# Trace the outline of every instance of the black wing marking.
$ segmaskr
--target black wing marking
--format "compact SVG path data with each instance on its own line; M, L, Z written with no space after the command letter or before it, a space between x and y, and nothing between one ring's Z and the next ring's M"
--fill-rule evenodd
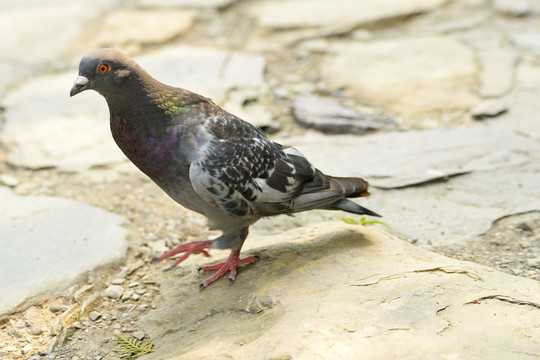
M303 183L306 179L314 176L316 170L298 152L293 151L291 157L286 153L291 151L268 139L262 130L231 115L208 120L204 127L199 130L207 133L200 137L207 139L207 143L199 148L204 148L204 155L198 160L193 162L190 167L190 179L194 188L200 196L208 202L219 207L228 213L237 216L245 216L253 212L253 205L257 203L280 203L288 201L302 190Z

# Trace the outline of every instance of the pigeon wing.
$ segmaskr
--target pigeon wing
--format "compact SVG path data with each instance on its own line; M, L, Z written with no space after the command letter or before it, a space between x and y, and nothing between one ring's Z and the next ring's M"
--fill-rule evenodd
M201 158L191 163L189 173L191 183L196 192L207 202L234 216L262 215L258 209L258 204L273 204L284 212L292 202L288 201L301 192L306 179L313 177L315 170L303 157L296 159L287 155L288 150L268 139L262 130L231 115L208 120L200 130L205 135L197 137L205 140L205 144L199 144L199 148L203 149Z

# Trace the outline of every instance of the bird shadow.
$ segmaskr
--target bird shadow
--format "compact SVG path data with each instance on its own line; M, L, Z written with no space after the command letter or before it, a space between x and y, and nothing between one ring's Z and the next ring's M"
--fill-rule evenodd
M225 276L202 291L198 291L198 284L208 275L199 273L193 270L194 266L181 266L177 269L163 274L161 281L162 294L155 302L156 309L151 311L141 319L141 323L154 341L157 350L151 356L144 359L156 359L188 352L211 341L238 341L246 343L257 338L274 325L286 311L280 300L280 291L289 292L291 286L309 287L312 280L314 287L321 287L321 281L335 281L344 267L353 267L363 262L361 248L371 246L372 242L366 238L362 232L347 229L297 236L291 231L291 240L249 250L243 255L258 255L260 259L256 263L241 267L236 282L231 285ZM326 272L327 276L320 276L322 271ZM241 320L242 326L237 326Z

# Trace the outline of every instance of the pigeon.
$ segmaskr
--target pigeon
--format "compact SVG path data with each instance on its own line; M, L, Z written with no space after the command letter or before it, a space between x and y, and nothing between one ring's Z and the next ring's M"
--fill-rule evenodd
M256 256L240 257L241 248L248 235L249 227L261 218L294 213L315 209L340 210L356 214L381 216L349 199L368 196L368 182L360 178L328 176L317 169L294 147L271 141L261 129L224 110L208 98L185 89L166 85L156 80L132 59L118 50L106 48L93 51L80 60L79 71L70 92L70 97L89 89L95 90L105 98L110 112L110 128L115 142L131 162L159 186L162 190L183 207L204 215L208 220L208 227L223 232L217 239L182 244L160 256L160 260L181 254L169 268L173 268L192 254L199 253L209 257L208 249L213 248L232 250L227 260L216 264L203 266L199 270L207 271L218 270L200 284L199 288L203 289L227 273L230 283L235 282L239 265L255 262Z

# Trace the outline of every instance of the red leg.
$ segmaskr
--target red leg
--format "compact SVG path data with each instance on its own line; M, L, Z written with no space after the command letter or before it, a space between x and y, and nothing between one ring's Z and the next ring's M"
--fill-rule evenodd
M230 282L232 283L236 280L237 270L238 266L242 264L254 262L257 260L255 256L249 256L240 260L239 256L241 249L231 250L231 253L226 261L211 265L203 266L198 270L208 271L213 270L217 270L214 274L209 277L202 282L199 287L200 289L204 288L224 275L227 271L231 271L228 277Z
M207 241L199 241L182 244L167 252L161 255L158 259L161 260L168 258L182 252L186 253L180 257L170 266L164 269L164 272L173 268L192 254L197 253L201 253L205 256L209 256L208 252L205 249L211 248L213 241L209 240Z

